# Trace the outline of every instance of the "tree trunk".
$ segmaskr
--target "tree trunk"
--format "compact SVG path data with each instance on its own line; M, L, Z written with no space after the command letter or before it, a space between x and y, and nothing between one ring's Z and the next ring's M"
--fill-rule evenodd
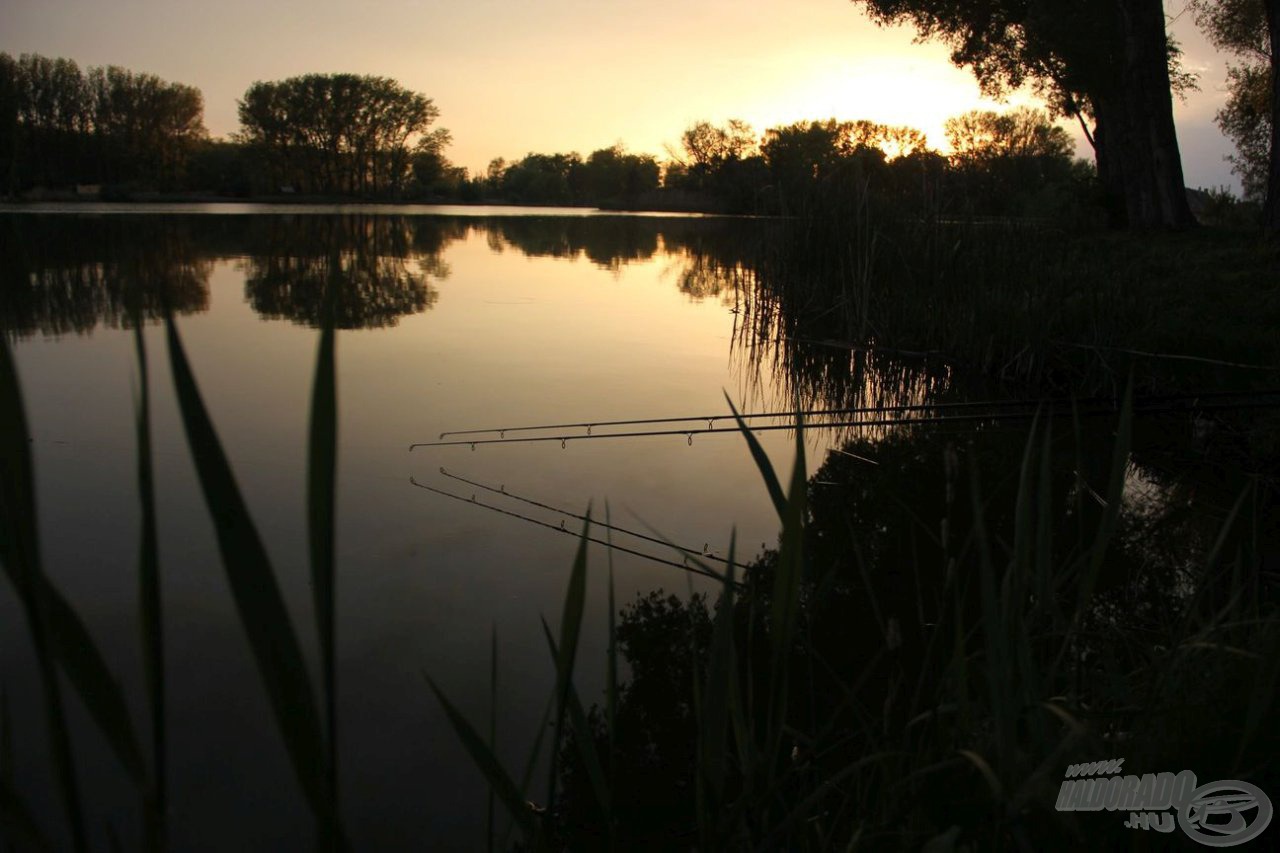
M1271 135L1266 196L1264 206L1263 223L1265 232L1274 237L1280 238L1280 121L1276 118L1280 109L1280 0L1263 0L1270 42L1271 104Z
M1120 154L1123 119L1123 113L1119 111L1113 99L1096 98L1094 107L1096 126L1092 134L1097 172L1103 195L1103 200L1109 224L1112 228L1123 228L1127 223L1125 177Z
M1174 106L1169 78L1169 46L1165 34L1165 12L1161 0L1120 0L1120 22L1124 40L1124 62L1120 75L1120 97L1124 118L1120 131L1119 154L1124 175L1125 210L1131 228L1186 228L1197 223L1188 203L1174 122Z

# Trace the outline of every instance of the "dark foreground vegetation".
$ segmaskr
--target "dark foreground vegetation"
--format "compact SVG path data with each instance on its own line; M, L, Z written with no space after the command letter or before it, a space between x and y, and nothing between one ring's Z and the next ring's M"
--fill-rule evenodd
M690 554L690 562L723 579L708 595L654 593L610 609L612 655L601 663L574 654L584 619L584 584L607 582L603 560L580 553L548 652L557 663L540 751L525 765L504 770L494 758L486 725L450 705L453 684L436 684L449 719L494 790L493 847L516 838L528 849L744 848L992 849L1160 848L1165 836L1123 829L1120 812L1059 812L1054 806L1067 765L1121 756L1134 773L1191 770L1202 780L1245 778L1268 792L1280 788L1274 727L1278 696L1276 425L1273 414L1135 414L1127 401L1171 389L1267 387L1280 356L1265 329L1277 307L1271 256L1250 236L1208 230L1134 254L1134 238L1106 235L1064 242L1042 227L932 221L905 233L851 215L854 237L838 260L799 262L815 232L801 223L626 219L456 220L408 217L224 217L6 220L6 241L23 249L5 288L6 335L0 365L5 570L22 603L45 680L49 749L63 811L51 824L0 771L0 832L19 849L101 846L101 830L83 821L95 793L82 787L63 717L82 704L138 800L139 823L112 828L145 849L163 849L167 826L163 654L146 383L139 384L139 564L146 703L126 698L79 618L41 568L27 428L7 340L29 334L165 322L175 395L241 621L322 847L345 846L333 741L333 532L337 329L380 326L433 305L432 279L449 275L442 249L471 230L529 255L584 256L605 267L668 253L685 261L676 287L738 308L737 350L804 407L957 403L1001 384L1049 398L1025 419L889 429L847 440L810 472L799 432L796 470L785 480L757 455L782 531L775 549L721 563ZM318 328L320 340L312 408L308 513L319 669L312 668L203 403L172 316L207 306L209 272L216 258L244 258L246 298L259 313ZM604 665L605 695L578 695L573 673ZM1240 336L1239 349L1210 348L1223 327ZM1156 358L1107 349L1115 341L1160 352ZM1041 327L1063 336L1035 350Z
M1063 132L1043 113L969 114L950 123L952 155L930 153L912 130L830 119L755 132L739 122L689 127L672 163L614 148L582 156L533 154L473 179L449 165L431 101L384 79L321 74L253 86L242 103L243 135L232 143L203 140L188 89L110 69L82 75L70 64L4 57L6 105L5 119L9 193L87 182L136 189L650 206L785 214L734 240L712 230L657 238L648 224L454 223L376 217L246 225L168 221L144 250L108 263L46 221L30 227L3 284L13 321L0 344L0 559L21 603L40 670L50 759L67 837L77 851L96 846L68 732L68 704L82 705L138 800L137 847L164 850L167 824L164 654L147 382L138 395L139 592L146 701L136 715L76 613L43 571L28 429L9 340L39 329L82 330L104 321L134 328L139 373L147 375L142 323L164 322L174 393L236 607L321 850L353 846L343 827L334 699L336 330L384 325L434 304L429 278L448 275L440 250L471 226L531 254L585 255L602 264L677 252L685 262L677 285L693 296L722 298L736 310L735 351L758 371L774 371L794 409L964 403L981 387L1038 401L1024 415L850 435L809 473L801 423L790 476L779 476L744 424L742 434L778 514L779 538L764 554L683 555L716 582L705 595L653 593L608 612L609 652L605 662L579 660L588 578L612 582L588 557L589 520L547 648L556 670L539 736L523 767L502 766L494 729L456 709L449 684L428 684L492 792L488 846L533 849L850 849L981 850L1166 849L1164 833L1124 828L1122 811L1063 811L1058 797L1068 765L1121 758L1132 774L1192 770L1200 780L1242 779L1280 799L1280 501L1280 428L1273 407L1233 412L1155 412L1148 402L1171 392L1247 391L1271 400L1280 368L1280 260L1257 226L1275 228L1275 125L1270 111L1267 181L1245 176L1250 201L1185 193L1172 128L1170 94L1180 82L1155 1L1087 2L1066 18L1025 15L1027 3L867 2L874 15L944 39L992 90L1031 80L1093 136L1095 166L1073 163ZM318 666L310 669L269 560L200 394L173 317L206 304L209 257L235 256L251 240L311 246L247 260L247 297L256 310L320 330L310 414L307 511ZM0 726L0 833L20 849L49 849L65 840L33 811L7 765L8 718ZM1277 35L1276 3L1202 5L1229 43L1236 12ZM175 120L146 133L111 116L171 99ZM1234 100L1226 115L1247 131L1240 157L1256 162L1259 119ZM84 98L39 102L18 80L63 81ZM603 663L604 696L580 696L574 674ZM377 103L377 121L349 123L352 102ZM188 230L201 228L225 248L203 255ZM1186 229L1116 234L1108 224Z

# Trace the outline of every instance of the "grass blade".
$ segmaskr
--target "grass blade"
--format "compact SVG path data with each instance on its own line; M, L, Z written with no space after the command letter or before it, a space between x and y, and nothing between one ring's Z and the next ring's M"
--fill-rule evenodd
M84 852L87 846L79 788L55 663L55 652L51 646L47 584L41 568L30 440L16 371L6 339L0 334L0 532L0 557L22 603L35 650L45 702L47 729L56 776L75 850Z
M803 439L803 421L798 413L795 431L795 457L789 490L782 506L782 532L771 599L770 625L771 657L770 682L771 693L768 720L769 765L771 777L778 764L776 760L787 722L788 686L791 654L800 598L800 590L804 575L804 527L808 486ZM796 411L801 408L797 400Z
M610 547L607 548L608 574L608 637L606 691L606 719L609 752L608 757L610 786L617 784L614 768L616 749L616 720L618 701L618 669L616 609L613 557L611 515L609 506L606 501L606 539Z
M700 731L700 756L704 781L713 797L713 807L723 802L727 767L727 744L729 723L730 693L733 688L733 674L736 666L733 643L734 617L734 582L736 533L731 535L725 581L717 607L712 630L712 638L702 708Z
M0 783L6 784L12 787L13 783L13 738L8 695L7 690L0 688Z
M0 838L13 845L18 850L53 851L54 847L38 826L30 810L23 801L8 779L0 778Z
M591 514L589 506L571 572L562 612L558 647L554 655L557 672L556 692L557 700L556 724L549 771L548 796L548 808L554 807L557 772L557 764L569 691L572 685L572 678L585 603L585 592L588 536L591 523Z
M327 809L326 766L319 714L299 645L267 554L247 509L201 397L172 317L165 317L172 375L185 429L210 516L216 520L215 530L227 580L276 720L304 796L317 816L322 818Z
M496 623L491 630L490 691L490 711L488 741L488 747L491 753L496 754L496 737L498 694L498 660ZM495 808L494 792L491 786L487 794L486 822L486 848L490 853L494 850L495 836L494 812Z
M136 408L137 478L141 515L138 574L140 623L144 674L150 713L153 767L151 784L154 815L150 822L149 839L152 850L163 849L167 783L166 762L166 721L164 675L164 654L161 587L158 558L157 519L151 452L149 372L141 318L136 312L133 319L135 346L139 372L139 389Z
M975 458L970 457L971 475L970 479L973 510L973 534L978 547L981 625L986 655L986 678L997 740L996 747L1003 759L1007 748L1012 746L1015 710L1009 695L1013 678L1010 666L1004 612L1000 605L996 590L995 568L988 535L978 464Z
M462 714L456 709L430 677L423 675L443 708L450 723L467 751L488 782L491 790L495 792L521 829L527 841L532 847L537 834L537 825L519 790L503 768L493 752Z
M740 415L726 391L725 396L736 422L746 441L752 456L764 480L771 499L780 518L785 518L786 512L787 500L770 460L757 439Z
M575 742L581 757L594 793L603 813L611 837L613 824L610 792L596 748L593 735L577 693L570 681L564 694L565 706L576 734ZM544 634L553 657L559 657L559 650L544 619L543 624Z
M126 771L140 790L145 787L147 774L141 748L135 735L122 689L77 613L55 588L50 585L47 578L41 578L51 651L92 718Z
M321 688L324 706L325 758L329 815L336 820L338 810L336 686L335 679L335 555L337 419L334 316L333 307L339 282L331 278L325 288L324 317L317 355L310 413L307 492L311 574L321 658ZM336 838L336 827L324 827L327 838Z
M527 796L540 755L546 732L548 730L556 697L554 692L549 692L537 729L537 734L535 738L525 765L518 792L521 801L527 803ZM499 849L505 850L509 848L509 841L514 822L509 821L499 845ZM516 820L513 815L512 821Z
M1120 513L1132 437L1133 415L1133 379L1131 375L1124 394L1116 435L1105 509L1090 551L1086 574L1080 584L1076 613L1078 618L1087 611L1096 581L1106 555L1106 551Z

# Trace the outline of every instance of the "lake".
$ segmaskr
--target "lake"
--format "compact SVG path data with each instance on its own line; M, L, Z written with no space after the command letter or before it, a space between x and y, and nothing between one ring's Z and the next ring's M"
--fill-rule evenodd
M576 544L571 536L413 486L420 483L577 532L580 521L449 477L440 470L572 513L610 514L615 525L725 555L732 530L748 556L776 539L777 519L741 436L728 434L408 449L447 430L728 413L725 393L744 411L788 407L773 377L736 347L733 278L709 266L762 227L744 220L582 215L524 209L350 209L231 206L127 209L76 206L5 214L3 324L15 351L32 436L46 571L82 615L144 721L136 581L139 506L135 474L134 402L139 381L126 305L129 288L140 287L146 302L171 734L170 776L174 849L305 848L305 814L236 616L175 404L159 312L170 304L200 388L281 583L304 650L316 649L308 576L305 516L307 421L323 284L332 275L341 282L337 343L339 423L337 644L342 796L351 836L365 848L473 847L483 836L484 788L422 679L427 672L475 719L487 718L490 632L498 633L499 747L514 767L523 762L553 675L538 616L556 622ZM9 593L0 598L0 672L12 704L19 776L32 779L44 813L57 814L45 767L36 674L20 608ZM603 681L607 550L592 548L580 690L594 699ZM658 587L685 594L696 577L619 550L612 555L619 603ZM114 761L87 730L80 733L91 815L128 815L134 804L116 794ZM780 430L760 437L779 469L790 467L792 438ZM655 543L614 534L631 549L679 563L680 555Z
M207 408L271 560L315 682L319 667L306 526L308 414L326 286L335 285L338 414L337 589L337 713L341 808L354 849L475 849L485 842L486 787L423 679L428 674L481 730L489 718L492 638L497 637L497 751L508 767L522 768L555 677L539 618L557 626L583 515L612 520L615 549L592 544L576 687L587 704L603 700L610 566L620 607L661 588L682 598L716 588L659 539L723 558L735 533L739 559L753 559L777 544L778 516L744 439L733 431L726 396L742 411L975 401L1014 393L912 353L882 357L802 329L757 280L779 224L753 219L602 214L594 211L450 206L75 205L1 209L0 322L14 354L30 428L44 569L81 616L127 695L136 730L146 731L137 577L140 513L134 416L140 379L130 313L138 306L148 355L165 639L171 848L307 850L313 831L232 598L187 440L170 373L163 317L171 311ZM867 431L853 453L829 453L853 434L813 428L804 434L815 522L834 560L922 566L914 524L946 545L929 513L951 518L955 447L969 448L993 488L1014 491L1032 409L1004 422L956 419L930 431ZM1234 435L1177 413L1141 420L1122 481L1121 540L1159 588L1185 598L1196 583L1153 580L1152 565L1176 570L1208 549L1250 471L1205 460ZM0 593L0 674L11 718L14 776L44 826L60 823L32 642L16 595ZM1105 502L1115 418L1043 439L1066 525L1083 528ZM135 848L138 806L115 759L75 699L71 701L75 752L95 843L107 821ZM792 431L758 431L763 450L785 478L795 453ZM854 507L865 537L847 541L841 514ZM1261 501L1255 518L1274 519L1274 504ZM608 432L668 432L615 439Z

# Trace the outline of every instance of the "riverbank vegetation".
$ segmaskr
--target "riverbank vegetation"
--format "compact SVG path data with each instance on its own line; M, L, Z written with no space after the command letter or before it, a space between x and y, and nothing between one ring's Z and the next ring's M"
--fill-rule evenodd
M1075 161L1065 132L1046 111L973 112L950 120L946 155L913 129L829 118L756 131L741 121L692 124L665 161L616 146L589 153L531 153L474 177L452 165L432 100L385 78L318 74L251 86L241 103L242 133L214 142L201 129L198 90L117 69L80 71L70 61L0 56L4 175L11 196L92 184L119 198L153 193L573 204L765 214L769 219L656 226L640 220L459 220L366 216L148 225L109 264L65 222L0 223L14 256L4 271L5 334L0 340L0 558L23 611L37 660L60 833L13 782L8 714L0 701L0 836L24 849L95 847L67 717L70 704L111 753L138 808L124 837L140 849L166 849L166 686L144 322L162 321L174 397L229 589L319 849L351 847L343 819L335 654L337 330L386 326L435 306L448 242L484 229L490 248L618 265L664 252L681 257L676 286L693 298L721 298L734 314L732 357L776 378L780 409L970 405L980 387L1033 401L1022 410L843 434L811 474L805 426L797 417L791 474L781 476L741 419L742 435L777 515L778 539L759 553L675 554L715 583L676 597L657 590L620 607L586 537L602 535L587 520L555 628L543 623L554 675L527 762L505 768L493 711L487 726L459 710L452 685L427 678L428 691L489 786L488 847L518 835L525 849L857 849L974 850L1163 849L1164 835L1124 828L1121 811L1064 812L1057 795L1069 764L1123 758L1133 774L1191 769L1205 781L1239 778L1280 795L1280 616L1280 445L1273 398L1280 361L1280 249L1258 229L1275 227L1275 143L1265 181L1247 172L1248 201L1184 190L1169 100L1182 79L1152 0L1089 1L1064 19L1020 14L1026 4L864 0L875 17L945 40L990 91L1036 83L1054 111L1080 121L1096 147L1094 164ZM81 331L103 322L133 328L137 356L138 572L144 701L132 702L42 564L31 441L10 340L42 330ZM206 308L212 257L242 259L246 303L257 313L319 330L308 431L306 516L310 558L313 630L299 633L188 361L174 316ZM1138 404L1175 391L1211 394L1227 389L1255 393L1253 410L1172 412ZM608 586L606 661L579 659L589 583ZM1254 162L1261 119L1233 100L1224 115ZM122 217L93 225L103 247L134 225ZM579 694L583 666L605 668L601 695Z
M954 216L995 216L1054 220L1072 228L1142 223L1154 189L1132 190L1101 141L1108 138L1104 120L1053 83L1048 112L1022 108L1001 113L976 111L948 121L945 156L915 129L860 120L814 119L757 131L742 121L695 122L663 156L628 151L622 143L590 152L531 153L514 160L495 158L481 175L451 164L447 152L452 139L431 99L388 78L347 74L313 74L251 85L239 102L240 130L228 139L211 139L203 128L200 90L115 67L80 70L74 61L26 54L16 58L0 55L0 177L10 198L369 200L488 202L816 217L839 213L814 201L814 195L845 196L874 169L893 176L875 180L874 191L897 200L895 216L920 216L929 208ZM1270 110L1261 98L1258 44L1240 35L1235 16L1203 10L1205 27L1227 48L1255 56L1255 64L1234 71L1233 97L1219 119L1240 149L1236 164L1244 180L1246 206L1234 215L1247 221L1264 199ZM1187 202L1179 185L1177 201L1166 204L1172 224L1188 224L1213 198L1228 199L1225 190L1194 193ZM1070 140L1053 115L1077 118L1095 149L1096 164L1074 160ZM998 94L1022 79L1010 69L1024 58L1003 56L998 73L975 58L983 85ZM927 24L913 18L928 33L957 39L965 21ZM1170 72L1174 87L1192 85L1175 64ZM1141 152L1126 151L1127 175Z

